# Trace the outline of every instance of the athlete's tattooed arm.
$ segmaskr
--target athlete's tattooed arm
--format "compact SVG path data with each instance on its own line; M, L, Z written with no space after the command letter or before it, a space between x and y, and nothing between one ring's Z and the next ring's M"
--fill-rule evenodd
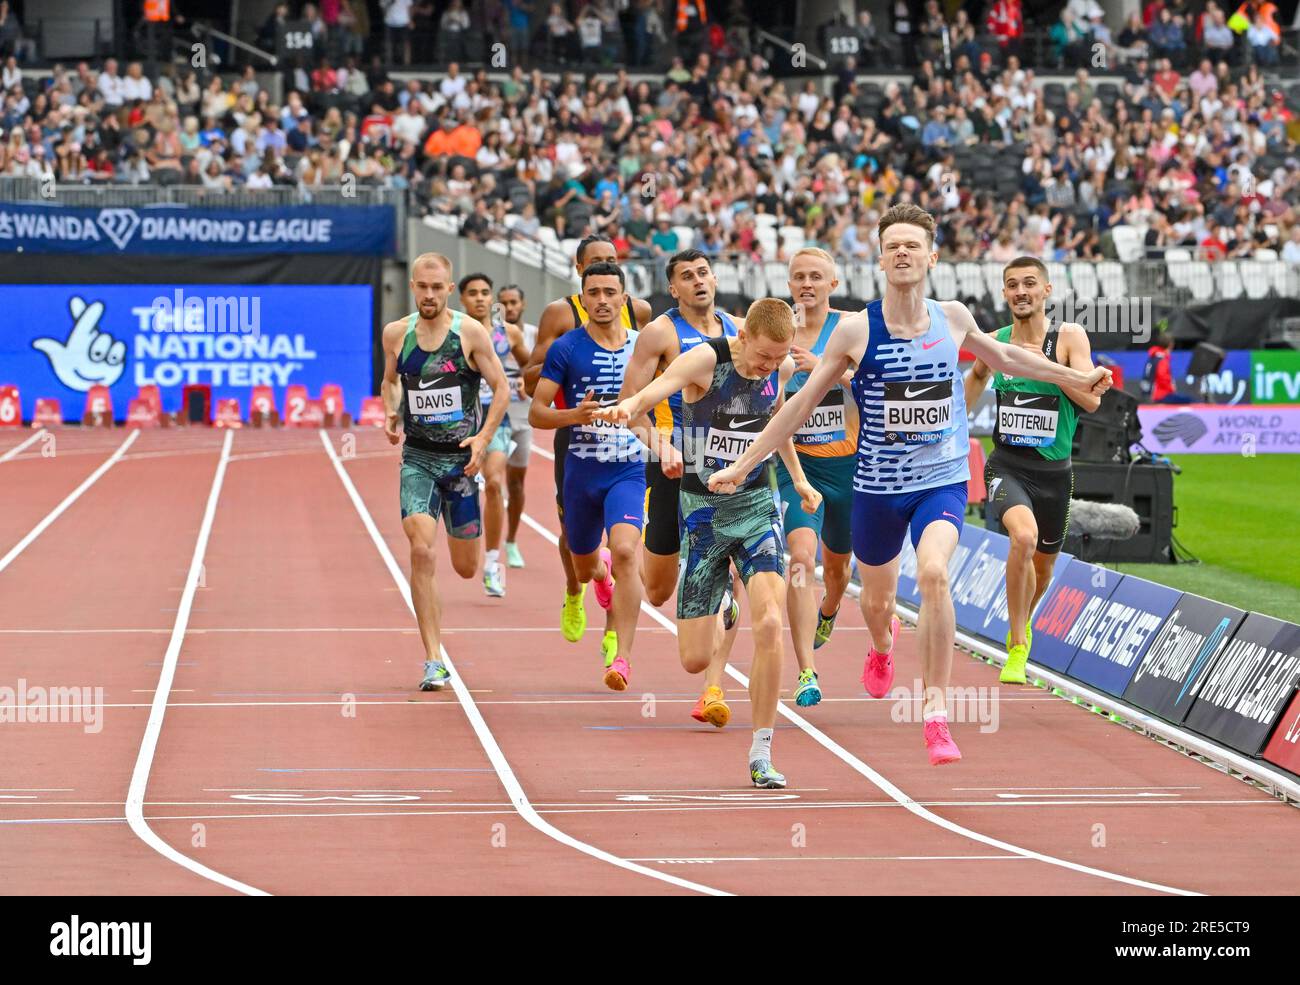
M400 441L399 429L402 394L402 384L397 372L398 357L406 329L406 319L387 323L382 334L382 346L384 354L384 372L381 384L381 396L384 402L386 414L385 432L390 444L395 445Z
M676 333L669 318L661 315L640 331L626 369L619 400L626 400L643 390L654 378L655 371L672 361L677 354ZM652 408L627 425L660 463L666 477L679 478L683 469L680 452L672 445L671 436L662 435L655 423Z
M713 371L717 363L716 355L711 346L700 345L674 359L661 375L635 394L610 407L605 408L596 416L600 419L616 425L627 425L642 418L657 404L672 394L694 385L704 391L711 385Z
M846 372L856 366L857 355L866 350L868 323L865 316L853 315L841 320L831 335L824 353L802 388L781 407L743 456L733 464L709 477L709 488L716 492L732 492L756 464L774 452L800 428L827 392L840 381Z
M1063 388L1071 387L1100 394L1111 386L1111 376L1109 370L1099 367L1088 373L1049 360L1040 353L1029 351L1021 346L1002 343L981 331L967 307L961 301L941 302L958 348L965 348L995 371L1055 384Z
M1067 365L1084 373L1092 373L1095 368L1091 358L1091 350L1088 335L1081 325L1074 323L1063 323L1058 336L1063 350L1062 354ZM1085 412L1093 412L1100 406L1101 394L1092 390L1074 387L1061 387L1068 397Z

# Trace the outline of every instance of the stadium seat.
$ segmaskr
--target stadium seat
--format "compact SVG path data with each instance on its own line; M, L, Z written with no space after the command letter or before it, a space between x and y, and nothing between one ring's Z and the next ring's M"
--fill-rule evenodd
M580 241L580 238L566 238L557 241L557 245L560 251L567 257L573 257L576 253L577 247Z
M695 240L695 232L694 228L687 226L673 226L671 230L677 234L679 241L679 248L682 250L690 249L694 244Z
M778 240L775 226L756 227L755 238L762 249L763 257L768 260L777 260L777 248Z
M717 283L717 294L736 295L741 293L740 276L737 263L728 261L718 261L712 265Z
M1144 251L1144 244L1142 235L1136 227L1124 225L1117 225L1112 230L1112 235L1118 259L1125 263L1132 263L1142 259Z
M1274 261L1278 260L1278 254L1276 250L1268 248L1259 248L1252 254L1252 259L1258 261Z
M548 251L561 249L560 241L556 232L552 227L544 225L539 228L537 235L538 240Z
M851 296L866 301L872 300L878 296L876 288L875 264L864 261L853 261L845 265L843 276L849 282Z
M1240 262L1240 278L1247 297L1251 299L1262 299L1268 296L1273 280L1271 273L1272 261L1249 260Z
M1236 300L1242 296L1244 289L1237 261L1224 259L1215 264L1219 291L1222 300Z
M768 295L766 274L763 263L750 261L743 264L741 270L743 293L752 298L760 298ZM784 286L778 293L784 294Z
M1102 291L1102 296L1112 298L1127 297L1128 293L1123 266L1115 261L1101 261L1096 264L1096 272Z
M1055 261L1049 261L1045 263L1047 269L1049 282L1053 285L1053 290L1056 297L1061 298L1073 293L1072 285L1066 264Z
M1099 296L1099 286L1096 265L1090 261L1074 261L1069 268L1071 289L1077 301L1084 302L1091 302Z
M543 264L543 254L540 245L530 240L518 238L510 241L511 255L520 261L536 268L541 268Z
M930 291L935 300L946 301L956 299L958 291L958 281L955 268L951 263L940 262L929 272L930 286Z
M778 217L773 214L764 212L755 214L753 218L756 228L775 228L778 222Z
M779 227L780 241L788 256L792 256L796 251L804 247L806 240L805 232L802 227L793 225Z
M491 252L501 255L508 255L510 252L510 245L504 240L498 239L486 240L483 245Z
M630 296L642 298L649 297L654 292L653 277L653 269L649 264L638 263L623 265L627 284L626 290Z
M962 297L972 297L978 300L983 299L986 295L986 288L981 264L973 262L961 262L956 264L956 273L958 281L958 289Z
M985 284L990 298L998 310L1006 309L1006 304L1003 294L1003 264L999 262L983 262Z
M1205 261L1194 261L1187 264L1187 281L1185 285L1189 288L1194 299L1198 301L1208 301L1215 298L1216 292L1215 280L1210 263Z
M545 269L555 276L577 282L576 273L571 262L558 252L549 252L546 254Z
M1275 293L1280 297L1293 298L1300 296L1300 265L1283 262L1278 262L1273 267L1273 280Z
M1175 287L1190 288L1192 258L1189 250L1176 248L1166 250L1165 260L1167 273L1170 281Z
M788 278L788 263L781 261L768 261L763 264L766 287L765 295L784 298L789 297Z

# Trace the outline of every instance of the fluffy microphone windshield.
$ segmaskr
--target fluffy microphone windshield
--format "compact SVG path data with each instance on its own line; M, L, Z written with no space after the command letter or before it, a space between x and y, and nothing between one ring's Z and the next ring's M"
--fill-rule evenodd
M1124 505L1073 499L1070 503L1070 533L1090 536L1095 539L1107 539L1122 540L1134 536L1140 528L1140 519L1133 509Z

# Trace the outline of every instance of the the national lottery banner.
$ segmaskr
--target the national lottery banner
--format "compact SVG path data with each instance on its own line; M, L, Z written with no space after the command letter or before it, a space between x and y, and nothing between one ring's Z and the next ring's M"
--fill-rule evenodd
M316 206L240 209L185 209L168 206L89 208L0 203L0 254L19 252L47 254L244 256L281 253L389 256L396 251L396 215L392 206L364 205L338 207Z
M91 386L107 386L119 421L141 386L158 385L165 411L178 410L183 385L209 384L214 400L236 397L246 412L253 386L271 386L281 409L286 386L302 383L313 396L327 383L341 385L348 410L355 414L371 387L373 316L373 291L370 285L125 284L65 284L57 285L0 285L0 383L17 385L21 393L23 418L30 420L38 397L60 398L66 420L79 420Z

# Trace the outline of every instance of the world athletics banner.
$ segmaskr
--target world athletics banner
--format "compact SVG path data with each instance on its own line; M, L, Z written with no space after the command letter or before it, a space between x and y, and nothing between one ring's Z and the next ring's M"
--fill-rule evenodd
M396 212L391 206L363 205L340 207L315 206L239 209L188 208L166 205L137 208L82 208L0 203L0 252L91 255L164 255L243 256L273 253L305 253L392 256L396 248Z
M1231 406L1193 405L1162 405L1140 405L1138 413L1143 433L1143 445L1150 450L1164 454L1187 453L1254 454L1300 452L1300 405L1264 405L1258 404Z

